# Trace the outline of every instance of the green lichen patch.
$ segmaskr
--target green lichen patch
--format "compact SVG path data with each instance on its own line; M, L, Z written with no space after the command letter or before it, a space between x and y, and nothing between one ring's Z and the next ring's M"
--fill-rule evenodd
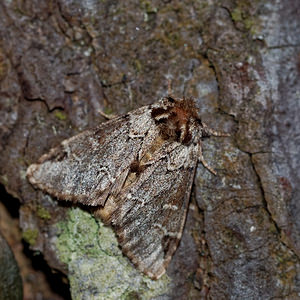
M111 107L105 107L104 112L105 115L113 115L113 111Z
M1 176L0 177L0 183L4 185L4 186L8 184L8 178L6 174L5 174Z
M127 258L123 256L113 231L110 227L104 226L101 222L96 220L92 215L78 208L70 209L67 219L57 225L59 233L56 245L58 250L61 261L68 265L72 297L74 299L127 299L131 295L138 295L142 299L150 299L166 292L168 288L169 279L166 275L157 281L153 281L140 273L133 267Z
M236 8L232 11L231 16L232 14L232 19L236 22L242 21L243 19L242 15L242 11L238 8Z
M65 121L67 118L66 114L61 111L57 110L56 112L55 110L54 116L58 119L62 121Z
M30 245L32 246L35 245L35 244L37 240L38 234L38 230L36 229L25 229L27 230L23 231L22 236L25 241Z
M40 205L37 209L37 216L44 220L50 220L51 218L51 216L48 210L45 208L41 206Z
M244 0L246 1L242 1L238 2L236 7L232 10L231 15L232 19L235 23L239 23L248 31L253 35L257 33L258 31L259 25L259 21L252 9L253 2L251 3L250 1Z
M153 3L150 1L140 1L140 5L143 10L148 14L155 13L157 13L158 10L157 7L153 6Z

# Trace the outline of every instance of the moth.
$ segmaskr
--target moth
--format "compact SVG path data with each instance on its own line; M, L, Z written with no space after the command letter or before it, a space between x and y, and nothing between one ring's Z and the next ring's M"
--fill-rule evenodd
M186 217L192 185L198 160L215 175L215 171L208 166L203 157L201 144L203 139L210 136L229 136L213 130L203 123L198 115L194 100L184 98L178 99L170 95L151 105L142 107L103 123L94 129L87 130L61 142L61 144L40 158L38 162L29 166L26 175L33 186L59 199L96 207L95 215L100 217L105 223L113 226L123 252L139 270L153 279L158 279L164 274L181 238Z

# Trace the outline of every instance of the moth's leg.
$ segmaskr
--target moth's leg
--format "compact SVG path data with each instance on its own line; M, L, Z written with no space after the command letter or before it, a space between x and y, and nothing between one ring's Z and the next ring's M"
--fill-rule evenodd
M208 135L219 137L227 137L232 136L228 133L223 132L219 131L216 131L210 128L204 123L202 121L203 127L204 127L206 132L210 134Z
M110 115L105 113L101 110L99 108L98 113L108 120L109 120L113 119L117 117L117 115L112 114Z
M217 175L217 173L213 168L209 166L207 162L205 160L203 156L201 143L199 143L199 149L198 158L199 162L201 162L204 167L212 173L212 174Z

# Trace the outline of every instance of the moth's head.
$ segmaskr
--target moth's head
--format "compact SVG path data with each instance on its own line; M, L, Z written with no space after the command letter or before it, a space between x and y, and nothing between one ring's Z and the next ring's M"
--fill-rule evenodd
M197 112L197 108L193 99L185 99L187 98L177 99L169 96L163 98L156 104L152 106L151 116L154 120L156 124L159 128L161 134L164 139L168 139L175 140L184 144L188 145L192 143L197 143L201 137L209 136L209 134L205 129Z

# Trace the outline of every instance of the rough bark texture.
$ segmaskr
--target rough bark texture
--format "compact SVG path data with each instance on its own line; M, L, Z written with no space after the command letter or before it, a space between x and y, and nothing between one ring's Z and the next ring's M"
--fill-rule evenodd
M69 274L72 296L77 299L90 297L123 298L200 299L268 299L273 298L296 299L300 297L300 186L300 140L300 106L299 102L300 70L300 3L291 0L267 1L56 1L1 1L0 9L0 180L9 192L22 202L20 222L25 238L35 250L41 251L51 266ZM97 110L119 114L152 102L166 94L167 78L171 78L175 95L193 96L201 106L199 110L207 124L216 129L233 132L231 142L212 139L205 144L204 158L219 172L216 178L199 165L195 183L194 195L182 241L168 270L168 275L156 282L141 276L120 253L111 231L82 209L63 206L43 193L34 190L25 179L26 168L63 139L95 125L104 120Z
M10 299L13 300L22 300L23 291L22 282L18 267L12 252L6 241L0 233L0 263L1 267L0 270L0 300Z

